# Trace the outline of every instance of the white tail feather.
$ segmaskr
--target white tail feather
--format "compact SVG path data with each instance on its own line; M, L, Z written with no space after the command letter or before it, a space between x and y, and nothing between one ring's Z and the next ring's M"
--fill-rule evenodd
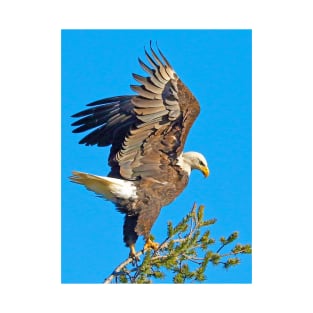
M137 198L136 191L136 186L130 181L115 178L99 176L81 172L73 171L73 176L70 177L71 181L85 186L88 190L92 191L106 199L114 202L117 198L122 199L126 199L133 200Z

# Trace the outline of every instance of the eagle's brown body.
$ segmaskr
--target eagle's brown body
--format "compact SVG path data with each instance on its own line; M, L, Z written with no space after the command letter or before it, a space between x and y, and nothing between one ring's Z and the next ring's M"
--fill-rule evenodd
M72 124L77 127L73 132L80 132L91 129L96 128L79 142L83 144L103 146L111 145L109 160L111 170L108 176L117 179L122 183L127 181L136 191L130 196L124 196L126 189L120 194L114 193L109 186L103 187L105 191L101 192L101 178L97 177L96 188L92 177L83 177L84 173L75 172L72 181L83 184L89 189L101 194L113 201L119 211L125 214L124 233L124 241L127 246L133 246L140 234L148 240L151 229L160 212L161 208L173 201L185 188L189 180L190 169L197 168L205 170L208 175L207 162L199 160L199 166L187 164L187 171L184 167L183 149L189 130L200 111L198 102L189 90L182 82L163 55L159 49L162 61L150 47L153 58L146 52L148 60L152 66L151 68L139 60L141 66L151 76L145 77L134 74L134 78L143 85L130 87L139 94L135 96L121 96L99 100L90 104L91 108L73 115L82 118Z

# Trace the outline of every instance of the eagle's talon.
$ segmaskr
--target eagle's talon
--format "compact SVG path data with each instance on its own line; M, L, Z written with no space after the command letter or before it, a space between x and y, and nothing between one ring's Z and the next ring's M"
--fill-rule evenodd
M150 239L148 239L145 244L144 247L144 251L148 250L149 249L153 249L154 251L158 250L158 249L160 245L158 243L154 242Z

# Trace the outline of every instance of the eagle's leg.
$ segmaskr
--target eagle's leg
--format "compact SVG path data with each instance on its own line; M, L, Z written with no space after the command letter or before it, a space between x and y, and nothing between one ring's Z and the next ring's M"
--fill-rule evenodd
M129 257L135 260L135 261L139 261L139 257L136 256L135 244L130 244L129 246L130 250Z
M135 243L136 243L138 236L136 232L135 233L135 229L137 222L138 216L136 215L130 215L126 214L123 229L123 233L124 237L123 239L126 244L127 248L128 246L130 250L129 257L131 258L135 261L139 261L139 257L136 257Z
M144 247L144 251L149 249L153 249L154 251L158 250L159 246L159 244L155 242L154 242L149 238L148 238L145 243Z

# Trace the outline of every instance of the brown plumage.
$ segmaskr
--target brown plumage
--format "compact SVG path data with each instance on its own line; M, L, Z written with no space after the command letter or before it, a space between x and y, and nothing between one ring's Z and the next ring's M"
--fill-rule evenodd
M188 182L190 171L195 168L201 170L206 177L209 173L205 158L200 153L183 153L185 142L190 129L200 110L198 102L191 92L178 77L175 71L158 48L159 57L150 44L151 55L145 50L146 57L151 66L149 66L139 59L139 63L148 75L147 78L133 73L134 79L141 84L130 88L138 94L107 98L88 104L91 108L78 113L72 116L80 119L71 125L78 127L72 131L76 133L93 130L79 142L86 145L111 146L108 162L111 170L107 178L79 172L73 172L72 181L81 184L114 203L119 211L125 214L124 233L124 241L131 249L131 254L134 255L134 245L139 235L143 235L147 242L152 227L160 212L161 208L173 201L183 190Z

